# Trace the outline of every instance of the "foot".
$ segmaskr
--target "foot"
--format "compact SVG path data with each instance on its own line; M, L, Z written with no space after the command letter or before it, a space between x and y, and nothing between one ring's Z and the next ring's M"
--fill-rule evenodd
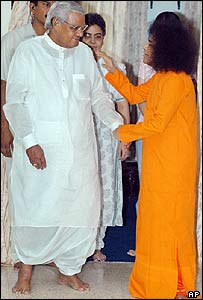
M136 253L135 250L130 249L127 253L127 254L131 256L135 256Z
M86 283L79 279L80 278L76 275L69 276L65 275L64 275L60 273L58 283L63 285L67 285L76 290L81 291L89 291L90 289L90 287L88 283Z
M28 265L21 263L20 267L19 268L18 275L18 279L14 287L12 288L12 292L18 294L30 294L30 284L32 273L32 265Z
M95 250L95 252L93 256L93 261L98 262L102 262L106 260L106 256L99 250Z

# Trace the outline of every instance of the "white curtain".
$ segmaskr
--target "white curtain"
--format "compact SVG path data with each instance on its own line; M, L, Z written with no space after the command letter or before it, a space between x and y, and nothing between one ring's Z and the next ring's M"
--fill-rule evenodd
M199 38L200 49L198 62L197 75L197 82L198 100L199 122L199 163L198 178L197 201L197 221L196 226L197 248L198 257L197 262L198 271L197 276L197 285L201 281L202 263L202 1L185 1L185 9L184 13L186 17L190 20L197 31L197 35Z
M13 4L11 16L8 28L8 31L11 31L17 27L20 26L24 25L30 22L31 20L30 15L29 2L31 1L14 1L14 4Z
M8 208L8 189L6 169L6 161L5 157L1 154L1 264L11 264L12 262L11 256L10 239L10 222ZM31 21L30 19L29 2L30 1L15 1L12 9L11 16L8 28L8 31L12 31L14 29L18 26L21 26Z
M199 118L199 176L198 185L197 206L197 225L196 229L197 237L197 241L198 261L197 260L198 268L198 273L197 282L201 282L202 266L202 47L200 47L200 49L198 67L197 77L198 95ZM201 26L200 39L200 45L202 45L202 28Z

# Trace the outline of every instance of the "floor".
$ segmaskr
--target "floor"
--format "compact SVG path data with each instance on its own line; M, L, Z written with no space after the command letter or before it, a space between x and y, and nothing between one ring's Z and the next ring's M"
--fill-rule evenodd
M17 271L14 271L12 266L1 267L1 299L131 299L128 290L128 283L129 277L133 264L132 262L121 262L123 263L106 262L102 263L88 262L84 267L79 277L90 284L91 289L90 291L82 292L76 291L67 286L64 286L57 284L57 270L55 267L47 266L35 266L33 273L31 287L32 291L31 295L19 295L13 294L11 290L17 279Z
M133 264L132 262L105 262L103 263L87 262L80 275L80 278L90 284L91 289L90 291L82 292L76 291L67 286L58 285L56 280L58 273L56 267L44 266L36 266L33 270L33 274L31 286L32 291L30 295L19 295L13 294L11 290L17 279L17 271L14 271L13 266L1 266L1 299L131 299L128 290L129 275L131 271ZM196 289L202 296L202 270L198 270Z

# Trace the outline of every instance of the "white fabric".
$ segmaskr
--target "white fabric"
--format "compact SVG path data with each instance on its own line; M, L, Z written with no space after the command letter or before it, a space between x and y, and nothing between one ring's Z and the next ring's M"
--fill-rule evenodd
M118 158L118 146L119 142L114 138L110 129L97 117L95 117L95 124L97 139L98 146L99 166L99 171L101 183L101 207L100 226L120 226L123 224L122 217L123 197L122 174L122 167L121 162ZM97 63L99 69L102 76L104 85L112 97L113 103L120 101L124 101L124 98L117 91L117 90L106 81L104 77L106 70L102 65L104 63L103 59L99 59ZM118 64L119 68L125 73L125 64Z
M73 275L80 272L83 264L85 263L87 258L93 254L95 249L97 228L80 228L76 227L64 228L60 227L40 228L21 227L12 227L12 238L15 248L15 252L17 255L15 261L21 261L26 264L36 265L39 264L45 264L51 262L55 262L60 272L66 275Z
M143 83L150 79L155 73L156 71L150 66L144 63L143 60L141 60L138 73L138 77L141 83ZM138 117L137 122L141 122L145 119L144 118L140 110L138 105L137 104L137 109Z
M31 1L14 1L12 9L11 16L8 28L9 32L10 31L14 30L16 27L21 26L30 22L31 22L30 11L29 6L29 2Z
M13 31L7 33L2 37L1 50L1 79L7 81L8 74L10 63L14 54L16 49L21 42L36 36L36 34L31 24L26 24L26 25L19 27L18 27Z
M96 244L96 249L98 250L102 250L100 249L104 248L104 239L107 227L106 226L103 226L99 227L97 231Z
M9 264L12 263L10 243L10 218L8 209L9 205L8 200L8 184L7 175L10 171L11 165L11 158L6 158L1 155L1 215L1 227L2 231L1 238L1 263ZM1 63L1 80L7 80L8 72L11 60L16 49L21 42L32 37L37 36L31 24L28 24L8 33L2 37L1 50L1 56L2 54ZM22 1L15 1L14 5L17 10L17 3ZM13 17L15 16L14 12L12 12L12 18L17 19ZM14 25L14 20L10 22ZM12 196L9 194L9 198Z
M29 226L44 227L63 226L94 227L98 226L100 206L100 189L97 160L97 150L92 111L100 118L113 130L123 123L121 116L116 112L109 94L104 91L102 80L92 53L89 47L81 43L76 47L69 50L56 45L47 34L22 43L15 52L10 68L7 83L7 103L3 108L15 135L14 144L13 161L11 171L11 187L13 200L12 213L12 226ZM35 168L30 164L23 145L24 141L28 136L31 144L36 139L44 151L48 166L42 171Z
M197 283L201 281L201 288L202 286L202 47L200 47L199 57L198 64L197 80L198 94L198 98L199 120L199 172L198 189L198 193L197 214L197 223L196 227L197 241L197 251L198 255L197 264L198 268L197 279ZM200 26L201 30L200 31L200 45L202 45L202 26ZM197 290L199 290L197 287L196 285ZM201 293L202 295L202 291L200 291Z

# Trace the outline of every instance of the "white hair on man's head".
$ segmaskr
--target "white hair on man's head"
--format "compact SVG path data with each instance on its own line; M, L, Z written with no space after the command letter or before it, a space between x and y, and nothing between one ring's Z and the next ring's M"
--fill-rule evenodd
M68 18L71 13L76 12L81 14L84 15L85 13L84 9L81 6L81 5L74 1L56 1L51 7L47 15L47 16L44 28L45 27L47 29L52 28L52 20L55 16L56 17L63 23Z

